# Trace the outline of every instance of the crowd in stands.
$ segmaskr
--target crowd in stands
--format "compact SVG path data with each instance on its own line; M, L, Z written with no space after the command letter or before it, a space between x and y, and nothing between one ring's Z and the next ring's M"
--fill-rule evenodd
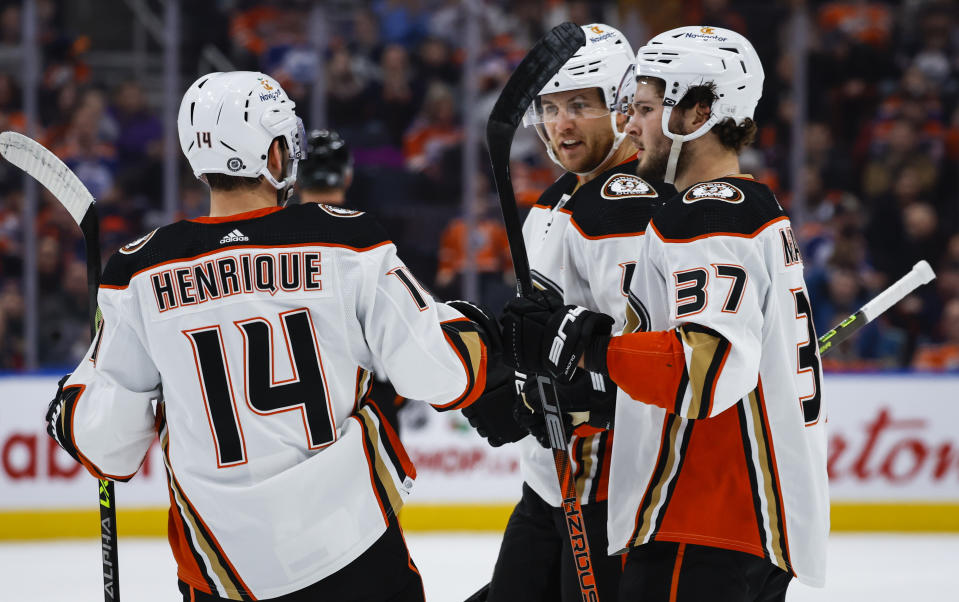
M461 0L377 0L361 3L325 2L324 53L326 126L338 130L354 150L355 176L348 202L378 215L416 275L441 296L459 297L468 237L472 235L483 300L495 306L511 293L511 266L482 150L472 232L467 232L462 206L464 126L480 131L499 90L531 44L551 26L565 19L584 24L598 20L650 35L661 29L698 22L737 29L751 39L765 62L766 84L756 118L761 128L757 143L743 155L743 168L772 187L788 211L800 210L792 198L791 143L796 97L790 18L795 1L687 0L681 3L485 0L478 14L470 15ZM828 368L959 370L959 107L959 11L951 2L807 1L809 19L803 208L800 232L815 321L822 333L925 258L939 277L824 360ZM90 32L72 29L68 4L39 0L42 63L36 136L78 174L100 203L104 254L162 224L163 129L158 95L132 77L119 82L102 82L86 58L90 51L129 51ZM310 2L226 0L206 5L205 27L183 27L185 50L215 44L238 69L264 70L278 79L308 116L318 56L310 38ZM72 365L86 348L85 267L79 229L44 191L30 233L36 240L39 295L39 364L58 367ZM3 162L0 166L0 372L24 368L23 174ZM520 130L514 145L512 173L518 199L529 206L559 173L534 134ZM19 62L7 59L0 71L0 130L25 130ZM475 68L474 122L464 124L464 22L478 19L482 46ZM13 56L20 41L20 2L0 0L0 58ZM179 217L195 217L205 212L205 190L183 164ZM181 69L184 83L197 76L194 56L184 58ZM631 29L619 21L628 6L638 11Z

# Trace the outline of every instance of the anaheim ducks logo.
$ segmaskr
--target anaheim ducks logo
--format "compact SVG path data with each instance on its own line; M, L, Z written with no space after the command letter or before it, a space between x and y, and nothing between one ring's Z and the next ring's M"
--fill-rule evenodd
M363 214L364 212L348 209L341 207L318 203L318 206L327 213L336 217L345 217L347 218L356 217Z
M730 184L723 182L709 182L696 185L687 191L682 200L687 204L706 199L712 199L719 200L731 203L738 203L742 202L744 195L740 189Z
M601 190L601 196L606 199L613 199L639 197L658 197L658 194L653 187L640 177L629 174L615 174L608 179Z
M139 250L152 238L156 231L155 229L147 234L120 248L119 251L122 254L132 254Z

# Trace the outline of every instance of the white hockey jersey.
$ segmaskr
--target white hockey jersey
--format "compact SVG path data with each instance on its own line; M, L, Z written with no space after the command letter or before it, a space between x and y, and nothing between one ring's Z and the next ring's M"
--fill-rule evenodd
M640 256L640 240L652 214L659 208L663 199L657 189L675 192L672 186L660 184L654 187L635 175L636 156L580 186L576 174L567 172L545 191L526 219L523 229L534 283L537 287L552 290L563 297L564 303L579 305L614 316L618 328L623 327L625 301L629 282ZM573 476L581 504L606 500L610 465L610 446L614 433L609 430L583 437L574 435L569 442ZM559 507L562 499L557 481L552 451L544 448L532 436L521 440L521 470L525 480L542 499L553 506ZM595 374L594 385L605 386L601 377Z
M810 585L823 584L829 517L825 423L818 344L803 277L803 265L789 221L769 189L750 178L730 177L693 186L672 198L652 220L643 242L643 258L632 281L630 304L647 331L613 337L607 355L609 374L620 388L615 419L618 435L613 445L608 526L610 553L620 553L652 540L684 542L736 550L761 556Z
M412 489L415 471L398 438L374 404L360 404L372 371L385 375L401 395L427 401L440 409L463 408L484 388L486 348L475 326L452 308L434 301L410 274L374 219L360 213L313 203L176 223L159 229L122 249L108 263L98 297L104 320L86 357L67 382L61 419L70 440L92 473L122 480L135 474L154 435L159 433L171 498L169 539L182 581L220 596L238 600L273 598L307 586L346 566L377 540ZM162 397L155 419L150 400Z

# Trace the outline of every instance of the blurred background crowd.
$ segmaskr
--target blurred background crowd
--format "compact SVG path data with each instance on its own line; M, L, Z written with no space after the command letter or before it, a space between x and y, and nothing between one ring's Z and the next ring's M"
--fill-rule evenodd
M564 20L608 23L623 30L636 48L655 33L679 25L699 23L736 29L753 42L764 62L767 80L756 117L761 129L757 143L743 155L743 170L770 184L799 227L815 321L823 333L923 258L931 262L939 277L824 360L828 369L861 370L883 369L959 370L959 9L951 2L724 0L565 2L542 0L377 0L370 2L323 2L218 0L179 3L175 99L200 72L227 69L261 70L277 78L298 104L307 126L337 129L354 155L354 175L346 195L349 206L372 211L384 224L415 274L441 297L462 297L467 272L474 288L466 290L497 309L512 292L511 267L495 194L488 177L481 130L498 92L527 49L548 28ZM177 146L164 145L163 95L170 82L160 77L165 2L158 0L32 0L39 57L34 126L24 108L23 23L26 2L0 2L0 130L27 131L67 162L99 201L104 255L171 219L195 217L206 213L207 188L193 178ZM33 211L25 211L23 173L0 162L0 371L71 367L87 348L85 267L81 234L67 213L42 190ZM528 207L559 174L534 134L520 131L514 144L512 172L518 199ZM172 149L180 163L174 205L163 198L164 155ZM24 245L34 244L35 296L26 300ZM25 329L28 313L34 312L36 328ZM477 37L469 42L465 26L472 25Z

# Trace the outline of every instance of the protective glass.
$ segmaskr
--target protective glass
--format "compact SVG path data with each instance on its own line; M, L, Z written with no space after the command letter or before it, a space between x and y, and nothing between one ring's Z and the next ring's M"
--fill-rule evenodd
M554 122L564 118L569 119L589 119L603 117L610 114L610 109L597 99L584 95L577 95L560 102L538 95L528 109L524 118L525 126Z

